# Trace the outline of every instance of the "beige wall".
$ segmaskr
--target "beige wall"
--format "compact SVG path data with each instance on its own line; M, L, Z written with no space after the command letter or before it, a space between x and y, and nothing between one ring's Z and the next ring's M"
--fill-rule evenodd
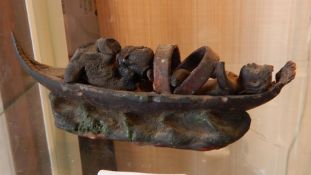
M212 174L235 174L239 175L262 174L284 174L301 175L310 173L311 151L311 139L306 137L311 128L310 111L305 104L310 104L311 96L308 92L310 83L309 38L311 10L311 1L305 0L255 0L251 1L241 0L154 0L125 0L105 1L97 0L100 26L102 36L113 37L120 41L123 45L145 45L155 49L159 43L167 43L178 44L183 58L192 51L202 45L209 45L216 51L227 64L227 69L237 72L242 65L253 62L264 64L273 64L276 71L290 59L294 60L298 67L296 80L285 88L277 98L265 105L249 111L252 117L252 124L249 132L239 141L221 150L208 152L197 152L138 146L126 143L116 143L117 164L120 170L131 170L151 172L174 173L186 173L195 175Z
M65 29L61 4L61 0L26 0L27 13L28 17L33 48L34 58L40 62L52 66L61 67L65 67L68 62L68 55L65 34ZM80 156L78 141L77 137L61 130L55 127L51 109L48 97L49 92L45 87L40 86L41 105L44 116L44 121L48 145L49 157L50 157L52 173L56 175L77 175L82 174Z

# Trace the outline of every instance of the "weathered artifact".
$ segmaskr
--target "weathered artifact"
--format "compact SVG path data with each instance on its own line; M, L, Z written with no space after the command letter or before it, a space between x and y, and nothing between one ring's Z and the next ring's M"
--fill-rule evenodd
M273 66L267 65L248 64L242 67L239 76L225 69L225 63L220 61L219 56L210 48L206 46L197 49L182 61L180 57L178 46L174 45L160 45L154 53L150 48L139 46L129 46L122 48L116 39L102 38L93 43L77 49L66 68L55 68L41 64L26 55L12 36L18 58L23 68L40 83L50 90L50 99L55 119L56 126L69 132L87 137L126 141L174 148L198 150L208 150L221 148L241 138L249 129L251 120L249 115L246 111L263 104L277 96L285 85L294 79L296 66L294 62L288 61L285 65L276 75L276 80L272 81Z

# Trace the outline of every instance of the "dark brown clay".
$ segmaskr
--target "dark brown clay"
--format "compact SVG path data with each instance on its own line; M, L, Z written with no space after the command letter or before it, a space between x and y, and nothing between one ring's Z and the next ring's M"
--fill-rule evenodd
M136 83L134 79L134 73L130 74L131 73L125 74L128 76L120 76L116 64L115 58L116 54L120 52L121 48L120 44L116 40L112 39L107 39L101 38L96 41L95 47L89 45L89 49L85 49L81 48L77 50L71 59L65 71L64 76L64 81L68 83L73 83L77 82L89 84L96 86L114 89L121 90L136 90Z
M250 124L250 118L246 111L268 102L279 94L282 88L295 77L296 64L290 61L276 74L276 81L271 83L265 91L256 94L236 95L219 95L215 96L205 95L185 95L149 92L139 92L115 90L77 82L75 83L65 83L64 76L65 69L55 68L41 64L26 55L16 42L13 36L11 37L16 49L16 55L22 67L33 77L40 83L51 91L50 97L56 126L69 132L83 136L94 138L103 138L108 139L142 143L175 148L198 150L208 150L221 148L241 138L248 131ZM230 73L224 73L224 65L220 65L220 69L222 74L217 77L226 76L222 88L226 89L228 81L231 81ZM208 77L216 77L212 69L207 72ZM198 63L190 67L192 71L186 80L190 77ZM209 66L215 70L215 64ZM188 90L188 86L183 86Z
M145 91L152 91L152 82L150 79L150 71L152 70L152 66L154 57L154 55L153 51L149 48L140 46L141 47L130 46L123 48L117 55L116 57L117 65L119 72L120 75L128 80L133 80L133 83L138 84L140 90Z
M258 65L254 63L250 64L248 64L242 67L239 77L240 90L239 94L254 94L261 93L265 91L271 86L272 80L272 76L273 66L269 65Z

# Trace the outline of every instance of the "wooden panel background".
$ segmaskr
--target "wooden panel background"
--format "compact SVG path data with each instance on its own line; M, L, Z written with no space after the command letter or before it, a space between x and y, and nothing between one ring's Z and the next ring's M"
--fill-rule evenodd
M223 60L232 63L239 63L243 60L249 60L257 62L273 62L286 60L294 56L289 53L292 50L294 42L305 49L306 45L305 40L299 41L298 35L306 38L306 29L304 25L309 25L308 19L310 2L306 0L304 2L296 0L276 0L272 2L267 0L257 0L251 1L239 0L235 1L229 0L156 0L133 0L129 1L123 0L116 0L112 1L102 0L97 0L101 29L102 36L112 36L119 40L123 45L146 45L152 48L156 48L159 43L169 43L178 44L183 56L187 55L193 50L202 45L209 45L220 55ZM298 59L306 59L306 55L299 55ZM295 34L298 30L302 34ZM302 24L299 26L295 25L298 23Z
M311 162L311 141L307 136L310 126L310 109L306 108L306 102L310 103L309 82L309 40L311 0L255 0L249 1L243 0L132 0L97 0L101 36L113 37L120 41L122 45L145 45L155 49L159 43L165 43L178 44L183 58L193 50L203 45L208 45L216 51L226 63L227 68L237 72L242 65L252 62L270 64L275 65L275 72L289 59L296 61L298 67L296 80L282 91L281 95L271 102L263 106L250 111L252 118L252 125L250 130L241 140L222 150L207 152L197 152L138 146L126 143L116 143L117 162L119 170L128 170L165 173L186 173L195 175L208 174L302 174L308 174L311 170L307 163L303 164L297 162Z

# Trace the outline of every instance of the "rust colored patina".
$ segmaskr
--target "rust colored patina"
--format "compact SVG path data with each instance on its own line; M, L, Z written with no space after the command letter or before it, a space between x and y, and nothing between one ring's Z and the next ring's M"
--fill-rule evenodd
M172 92L172 88L170 84L170 78L172 75L172 73L180 63L180 55L178 47L175 45L159 45L155 53L155 59L153 64L154 68L153 81L153 87L155 92L160 93L170 93Z
M211 76L215 68L215 66L219 59L219 56L213 52L211 48L205 46L198 49L192 53L177 67L177 71L180 69L184 69L189 71L190 73L189 75L174 91L175 94L195 94L202 86Z
M209 47L202 47L192 53L181 64L178 47L174 45L160 45L154 55L151 49L144 47L136 47L132 46L123 48L119 47L116 40L99 39L91 50L80 48L71 60L66 69L56 68L41 64L29 57L22 51L12 35L12 40L15 44L16 54L23 68L40 83L51 91L50 98L56 126L69 132L86 137L136 142L174 148L198 150L208 150L221 148L241 138L249 128L251 120L246 111L263 104L276 97L284 86L294 79L296 66L294 62L290 61L276 74L276 80L272 82L272 66L266 65L248 64L242 67L239 75L226 71L224 62L220 62L218 57ZM90 64L85 54L95 56L88 59L94 59L96 64ZM89 74L87 66L93 67ZM78 70L72 71L75 65ZM98 78L95 82L92 77ZM116 81L110 84L109 81ZM74 60L84 60L80 62Z

